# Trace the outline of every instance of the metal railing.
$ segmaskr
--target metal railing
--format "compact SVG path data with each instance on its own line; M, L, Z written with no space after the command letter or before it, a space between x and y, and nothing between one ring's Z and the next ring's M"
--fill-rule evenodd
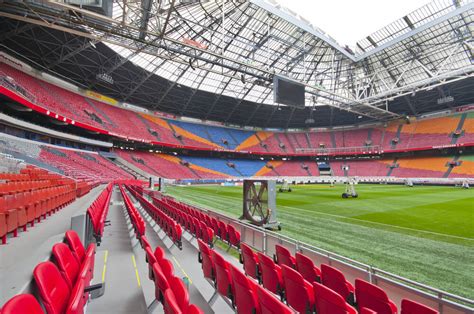
M324 263L335 267L342 271L347 279L354 283L355 278L360 278L372 283L384 289L392 300L400 307L401 300L405 298L419 302L437 310L442 314L474 314L474 300L455 295L377 268L326 250L268 230L247 223L230 217L224 214L213 211L190 203L194 207L237 228L241 233L241 241L251 246L257 250L271 256L275 253L275 244L283 245L293 253L300 252L311 258L317 266Z

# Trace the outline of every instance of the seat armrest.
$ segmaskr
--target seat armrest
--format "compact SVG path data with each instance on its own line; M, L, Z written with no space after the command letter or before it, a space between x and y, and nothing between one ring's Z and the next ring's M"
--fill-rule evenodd
M96 291L94 290L102 289L104 284L103 283L99 283L97 284L91 285L84 288L84 292L86 293L87 292Z

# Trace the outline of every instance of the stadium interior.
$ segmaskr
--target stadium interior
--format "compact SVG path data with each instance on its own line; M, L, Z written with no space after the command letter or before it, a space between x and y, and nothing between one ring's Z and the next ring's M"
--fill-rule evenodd
M201 313L277 314L284 313L474 314L474 194L471 187L474 183L474 0L434 0L358 41L354 47L343 46L317 26L273 0L24 0L1 0L0 13L0 314Z

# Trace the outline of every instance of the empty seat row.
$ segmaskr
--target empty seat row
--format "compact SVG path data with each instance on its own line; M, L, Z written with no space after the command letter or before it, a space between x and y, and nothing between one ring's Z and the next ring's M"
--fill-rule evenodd
M133 227L137 238L140 242L143 235L144 237L145 231L145 222L135 207L126 193L122 185L118 185L121 192L128 213Z
M18 233L18 228L22 228L26 232L28 223L34 226L35 220L39 221L47 216L75 200L76 196L75 188L69 184L58 186L50 187L39 189L29 192L21 192L0 197L0 236L2 239L2 244L6 243L8 233L12 232L15 238Z
M274 260L260 252L254 252L248 245L241 243L241 259L245 274L262 284L264 288L277 295L292 308L299 312L310 313L315 311L319 314L324 313L357 313L356 308L362 313L396 314L398 310L396 305L388 297L384 290L361 279L355 279L355 289L350 282L346 280L343 274L338 269L321 263L321 270L315 266L312 260L303 254L297 252L294 258L287 249L280 245L275 246ZM411 313L408 308L418 306L412 301L406 300L405 312L401 313ZM419 313L437 313L428 311Z
M233 225L217 219L193 207L175 200L173 198L160 195L162 198L159 198L152 196L153 203L163 209L169 215L178 221L182 225L192 234L202 239L206 242L212 241L212 235L208 228L212 229L214 235L215 235L223 241L234 247L239 248L241 238L240 233Z
M153 251L150 244L145 235L145 224L143 219L131 201L122 185L119 186L129 216L134 229L135 234L145 252L146 260L149 269L148 278L154 281L155 287L155 300L163 305L165 314L200 314L204 312L195 305L189 303L189 294L186 286L183 280L174 275L174 269L173 265L165 256L164 250L159 246ZM139 193L131 189L129 190L134 192Z
M94 236L99 244L100 243L105 225L105 220L108 212L110 200L112 193L113 184L109 183L107 186L97 198L89 207L87 210L88 217L89 217L92 227Z
M139 202L142 206L152 218L162 229L170 238L177 246L178 248L182 249L182 227L176 221L160 208L156 206L150 202L145 198L142 195L135 186L131 186L127 185L126 187Z
M0 311L3 314L43 314L44 312L39 302L41 302L47 314L80 314L84 313L84 307L87 302L89 293L95 288L88 287L93 277L95 252L95 244L90 244L86 250L75 231L70 230L65 233L64 243L58 243L53 246L51 261L42 262L36 266L33 272L33 276L38 294L38 299L34 296L30 294L24 294L18 295L7 301Z
M240 270L226 261L219 253L212 249L205 243L198 238L199 251L198 260L201 263L204 276L216 289L216 293L220 295L240 313L293 313L295 312L282 302L274 295L248 277Z

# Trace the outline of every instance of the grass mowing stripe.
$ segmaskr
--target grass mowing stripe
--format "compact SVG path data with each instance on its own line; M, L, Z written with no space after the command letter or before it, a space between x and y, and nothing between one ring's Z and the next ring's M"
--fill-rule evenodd
M283 223L283 234L322 248L332 251L374 266L441 289L470 298L474 298L474 257L471 238L467 241L444 235L436 235L416 230L407 230L386 224L378 225L362 219L350 220L345 211L336 207L326 212L319 200L323 192L324 206L331 206L331 198L337 203L341 202L339 190L322 187L307 189L302 189L298 186L295 192L278 195L279 220ZM235 217L241 215L241 188L207 186L205 187L169 187L168 192L179 199ZM394 187L397 189L388 189L387 195L393 197L392 191L397 191L398 197L391 202L401 202L396 210L371 212L390 215L394 213L401 216L405 214L413 216L424 207L418 201L411 214L411 199L416 191L405 187ZM429 206L448 204L450 199L454 201L465 199L468 204L471 199L463 191L446 188L421 187L422 196L430 195ZM383 198L373 198L369 195L375 189L378 196L382 196L385 186L360 186L356 189L365 196L363 202L346 202L356 214L371 214L366 210L358 210L357 206L365 206L372 201L380 202ZM447 213L461 217L464 213L462 209L445 211L439 216L439 212L442 208L434 208L432 217L425 217L428 222L434 217L442 217ZM324 215L313 211L312 204L318 204L318 211L323 210ZM282 200L288 202L283 206L279 205ZM468 216L461 224L469 221ZM328 212L337 216L327 216ZM293 199L297 201L291 206ZM311 190L318 192L312 194ZM433 225L440 224L435 221Z

